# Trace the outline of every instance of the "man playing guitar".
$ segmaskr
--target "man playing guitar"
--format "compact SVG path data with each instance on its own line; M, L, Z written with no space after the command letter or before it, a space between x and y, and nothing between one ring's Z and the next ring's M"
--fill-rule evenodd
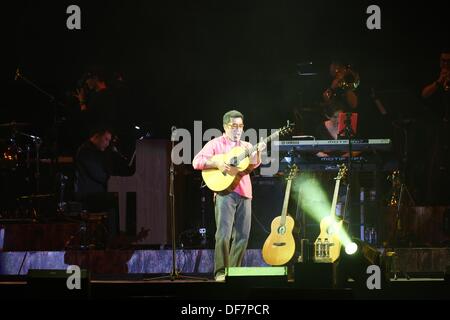
M225 154L234 148L239 146L248 150L252 148L252 144L240 140L243 130L244 125L243 123L244 117L239 111L233 110L226 113L223 117L223 127L225 131L223 135L208 142L193 160L193 166L195 170L218 169L225 175L227 174L232 176L241 175L239 182L232 190L227 190L217 193L215 197L215 217L217 230L215 236L215 263L214 274L217 281L225 281L225 269L228 267L239 267L242 262L248 242L250 232L251 220L251 210L252 188L249 172L261 164L261 151L267 146L263 143L259 143L256 151L249 155L250 163L249 169L239 173L237 166L227 162L224 158L212 157L216 155ZM233 241L230 247L230 241L233 237Z

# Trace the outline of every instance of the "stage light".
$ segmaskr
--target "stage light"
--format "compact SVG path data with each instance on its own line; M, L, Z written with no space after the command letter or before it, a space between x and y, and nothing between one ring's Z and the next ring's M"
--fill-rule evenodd
M346 247L352 242L346 230L342 227L338 227L339 218L335 219L330 217L330 212L331 204L329 200L328 195L318 179L314 175L307 173L303 173L300 179L293 180L294 185L292 189L293 195L290 196L295 199L299 199L300 203L299 204L303 212L319 223L324 219L331 219L333 220L328 220L330 225L330 230L338 231L338 237L343 246ZM337 210L338 213L341 210Z
M316 221L319 222L325 217L329 214L331 204L328 198L328 195L323 188L318 180L312 175L308 173L303 173L300 179L294 180L294 185L292 189L293 194L292 197L296 199L301 199L301 202L299 204L303 212L304 212L311 217Z
M345 246L345 251L347 255L352 255L356 253L358 249L358 245L354 242L350 242L349 244Z
M357 238L352 238L350 243L345 248L346 254L341 254L339 259L337 275L338 277L338 282L340 286L354 285L365 288L366 282L368 275L367 271L369 266L374 265L381 266L381 253L376 248L365 242ZM348 254L350 250L355 250L352 254ZM349 284L353 283L353 285Z

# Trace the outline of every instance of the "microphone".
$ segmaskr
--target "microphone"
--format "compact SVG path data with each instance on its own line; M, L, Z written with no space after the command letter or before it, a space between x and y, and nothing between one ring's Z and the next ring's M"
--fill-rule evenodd
M110 150L116 154L122 159L123 159L123 160L128 162L128 158L121 153L118 149L115 144L111 144L110 146Z
M19 66L16 70L14 80L17 81L21 76Z

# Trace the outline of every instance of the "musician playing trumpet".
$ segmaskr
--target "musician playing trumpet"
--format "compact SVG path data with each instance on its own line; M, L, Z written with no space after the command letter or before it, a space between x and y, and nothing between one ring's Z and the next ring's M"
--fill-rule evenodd
M426 144L429 149L425 154L429 155L428 159L426 177L427 177L426 190L426 202L435 205L446 205L450 204L450 188L442 188L450 179L450 146L448 137L450 136L450 49L448 48L441 51L440 56L440 70L438 79L424 86L422 90L421 95L425 104L428 108L427 117L430 121L427 127L427 139Z
M426 99L429 98L442 89L445 92L449 92L450 86L450 50L444 50L447 52L442 52L440 58L440 73L438 79L427 85L423 88L422 93L422 98Z
M333 79L330 86L323 92L323 99L326 105L336 102L345 106L346 111L350 111L355 110L358 106L358 97L355 92L356 89L359 85L359 76L351 67L340 62L335 61L331 63L329 69L330 75Z

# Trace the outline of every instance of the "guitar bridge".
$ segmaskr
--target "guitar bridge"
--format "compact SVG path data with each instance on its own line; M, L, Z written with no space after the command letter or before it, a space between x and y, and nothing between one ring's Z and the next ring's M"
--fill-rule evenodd
M279 247L285 246L287 244L284 242L274 242L273 245Z

